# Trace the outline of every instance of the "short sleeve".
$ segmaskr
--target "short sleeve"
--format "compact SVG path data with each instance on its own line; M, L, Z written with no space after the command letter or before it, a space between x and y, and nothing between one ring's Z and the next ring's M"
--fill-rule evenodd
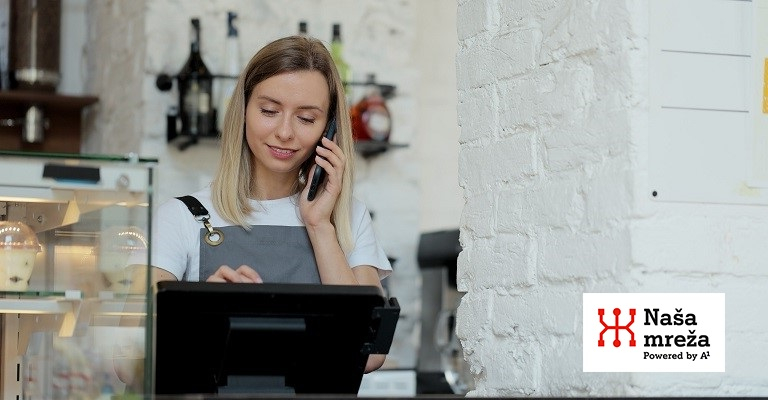
M387 277L392 271L392 267L386 254L377 239L374 230L370 214L366 207L361 201L354 199L353 202L351 225L353 237L355 241L352 251L348 253L347 258L349 265L353 268L357 266L368 265L377 268L380 279Z
M173 274L180 281L187 273L189 260L195 258L190 252L196 251L200 226L194 217L182 202L174 198L169 200L161 205L156 212L154 221L150 261L153 266L163 269Z

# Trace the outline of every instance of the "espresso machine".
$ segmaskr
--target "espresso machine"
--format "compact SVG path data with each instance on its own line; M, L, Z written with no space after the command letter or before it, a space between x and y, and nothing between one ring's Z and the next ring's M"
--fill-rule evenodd
M417 257L422 279L421 290L422 307L421 314L421 333L417 364L417 394L453 394L464 395L474 388L467 364L464 360L460 342L455 334L455 316L462 295L457 289L457 259L461 249L459 238L459 229L427 232L420 234Z

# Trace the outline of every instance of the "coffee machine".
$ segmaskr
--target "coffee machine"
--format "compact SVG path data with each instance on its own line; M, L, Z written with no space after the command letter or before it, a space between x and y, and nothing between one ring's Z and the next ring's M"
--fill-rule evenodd
M459 229L427 232L420 234L417 257L422 279L421 290L422 307L421 314L421 333L417 364L417 394L455 394L464 395L475 387L463 357L463 352L460 342L455 334L455 316L462 295L457 289L457 259L461 249L459 238Z

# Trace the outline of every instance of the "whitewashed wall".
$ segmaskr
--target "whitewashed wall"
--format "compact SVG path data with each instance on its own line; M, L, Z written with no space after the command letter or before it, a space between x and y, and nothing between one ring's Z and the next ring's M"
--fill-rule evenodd
M448 229L458 229L463 200L458 181L458 145L459 133L456 111L457 103L455 55L458 50L456 31L456 5L446 0L418 1L413 2L418 16L415 25L414 61L418 67L418 90L414 91L419 110L415 121L417 133L413 144L416 157L419 161L421 170L419 176L420 196L420 231L427 232Z
M465 250L459 258L459 286L466 292L459 310L457 330L477 381L473 396L719 396L768 394L768 373L763 362L768 356L768 321L761 317L767 300L768 272L764 239L768 233L768 214L765 207L654 202L648 189L649 129L648 90L648 0L551 0L545 1L459 0L457 76L459 96L460 150L459 177L467 204L462 214L461 237ZM615 292L725 292L726 304L726 373L581 373L581 301L583 292Z

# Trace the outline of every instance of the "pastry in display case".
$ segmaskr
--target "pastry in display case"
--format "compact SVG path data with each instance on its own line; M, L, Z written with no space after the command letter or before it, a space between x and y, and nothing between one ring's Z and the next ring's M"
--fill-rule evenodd
M133 226L121 226L117 225L104 229L100 234L98 245L98 269L103 275L106 288L119 293L128 293L133 284L131 271L128 267L130 258L138 254L145 255L147 250L147 244L146 233L140 228Z
M26 291L32 271L35 264L36 255L40 252L40 245L34 232L25 224L21 222L4 221L0 221L0 291Z
M50 154L0 151L0 195L0 399L85 399L106 396L152 393L152 317L149 284L149 231L156 160L129 156ZM127 383L121 370L130 368L132 379Z

